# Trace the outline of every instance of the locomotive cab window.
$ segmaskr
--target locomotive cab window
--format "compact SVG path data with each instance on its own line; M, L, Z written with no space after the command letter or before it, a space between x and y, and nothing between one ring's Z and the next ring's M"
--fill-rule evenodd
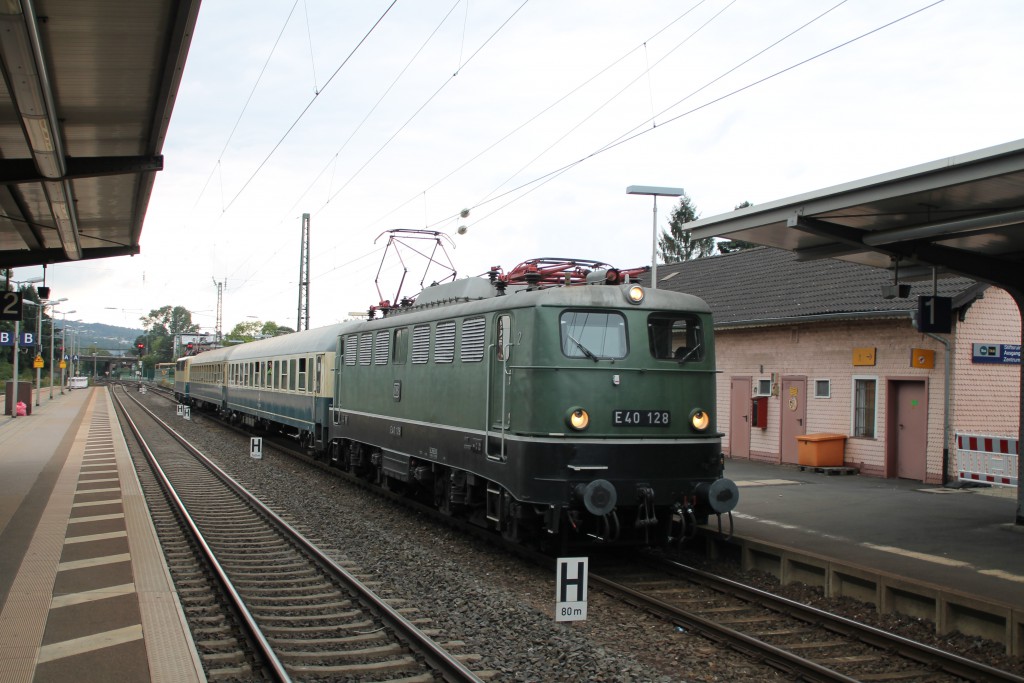
M665 314L654 314L648 318L648 330L650 350L653 357L662 360L673 360L680 363L703 360L705 355L702 328L699 317L691 315Z
M625 318L617 312L595 311L566 311L562 313L560 320L561 348L564 355L570 358L611 359L622 359L628 354Z

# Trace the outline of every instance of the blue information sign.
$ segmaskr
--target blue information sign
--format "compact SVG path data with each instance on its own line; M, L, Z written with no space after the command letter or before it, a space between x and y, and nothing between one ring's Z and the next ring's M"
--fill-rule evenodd
M1021 364L1021 344L996 344L974 343L973 347L972 362L977 363L1004 364Z
M19 346L26 347L35 345L35 332L23 332L19 334ZM0 346L14 346L14 336L12 332L8 331L0 331Z

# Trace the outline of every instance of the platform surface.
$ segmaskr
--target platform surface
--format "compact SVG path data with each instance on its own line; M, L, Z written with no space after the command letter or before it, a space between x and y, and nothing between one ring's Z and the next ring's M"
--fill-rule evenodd
M134 681L197 681L205 679L174 590L108 391L101 388L58 392L52 400L46 392L30 416L0 419L0 683Z
M829 556L845 562L918 579L1024 609L1024 527L1015 525L1016 488L984 488L952 489L905 480L872 478L861 475L832 476L791 465L773 465L727 458L724 474L738 484L741 496L733 514L735 535Z

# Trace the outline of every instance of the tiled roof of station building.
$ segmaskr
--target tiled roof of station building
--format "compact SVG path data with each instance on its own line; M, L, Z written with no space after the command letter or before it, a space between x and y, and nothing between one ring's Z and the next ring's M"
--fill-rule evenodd
M794 252L765 247L749 249L690 261L658 266L658 288L689 293L703 298L711 308L716 326L771 324L803 317L862 317L908 315L910 310L916 310L918 295L932 295L932 279L912 282L910 297L886 299L882 295L882 286L893 284L891 271L833 259L797 261ZM961 276L938 279L938 295L952 297L954 309L973 301L986 287Z

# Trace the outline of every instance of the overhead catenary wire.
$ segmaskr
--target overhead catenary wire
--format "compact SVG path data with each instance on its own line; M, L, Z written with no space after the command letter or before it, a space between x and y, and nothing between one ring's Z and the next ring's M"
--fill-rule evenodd
M251 182L260 172L269 160L310 109L320 94L324 92L330 84L384 19L399 0L393 0L351 51L325 82L323 86L310 100L263 160L252 173L235 195L223 209L222 214L227 212L238 198L242 195Z
M447 78L444 83L419 106L413 113L362 165L339 189L329 196L326 202L311 215L319 215L335 197L339 194L409 125L476 56L501 32L530 0L525 0L483 41L465 61L461 62L458 69ZM435 34L447 20L458 5L458 0L407 64L359 125L349 136L341 148L344 148L394 86ZM317 177L318 178L327 170L326 165ZM341 149L331 159L336 159ZM312 185L310 184L303 196L308 192ZM248 259L237 267L242 267ZM248 282L247 277L242 284ZM266 260L272 260L273 255ZM292 206L297 206L298 202Z
M597 156L678 121L697 112L764 83L894 25L944 2L944 0L935 1L870 30L737 88L665 120L655 128L647 128L648 119L632 128L631 132L623 134L588 154L558 168L554 169L495 196L472 205L469 209L475 209L534 185L546 183L573 168ZM656 115L661 116L692 96L691 93ZM448 216L434 223L435 226L454 219L457 213ZM473 221L477 224L497 213L497 210ZM512 200L498 208L505 208L516 200ZM709 84L701 87L702 91Z
M479 208L520 192L519 197L514 197L488 213L475 219L474 223L480 223L504 208L583 162L605 152L627 143L653 131L648 125L665 114L677 108L700 92L792 35L795 31L739 63L680 100L656 113L639 125L645 127L644 131L636 132L638 126L599 147L589 154L502 193L475 204L469 208ZM813 55L715 98L674 115L658 124L657 128L680 121L691 114L761 84L891 26L934 6L940 4L942 0L937 1ZM435 226L456 218L456 213L434 223ZM320 277L341 267L337 266L314 277Z
M612 61L569 91L467 160L425 188L422 192L427 192L433 189L499 145L584 88L622 62L638 50L647 42L659 36L708 0L699 0L697 3L669 22L642 43L636 46ZM403 208L419 197L417 193L374 221L369 227L373 227Z
M456 0L447 12L393 80L353 130L312 182L308 184L306 189L287 211L289 215L293 213L315 184L329 168L333 169L331 183L333 185L333 175L338 159L342 152L382 103L412 65L441 29L462 0ZM313 215L318 215L320 211L331 202L330 191L328 197L323 206ZM243 260L236 268L236 273L246 264L251 256ZM263 265L271 261L276 256L272 252L263 263ZM283 218L279 222L279 226L287 219ZM246 277L243 281L243 285L250 279Z

